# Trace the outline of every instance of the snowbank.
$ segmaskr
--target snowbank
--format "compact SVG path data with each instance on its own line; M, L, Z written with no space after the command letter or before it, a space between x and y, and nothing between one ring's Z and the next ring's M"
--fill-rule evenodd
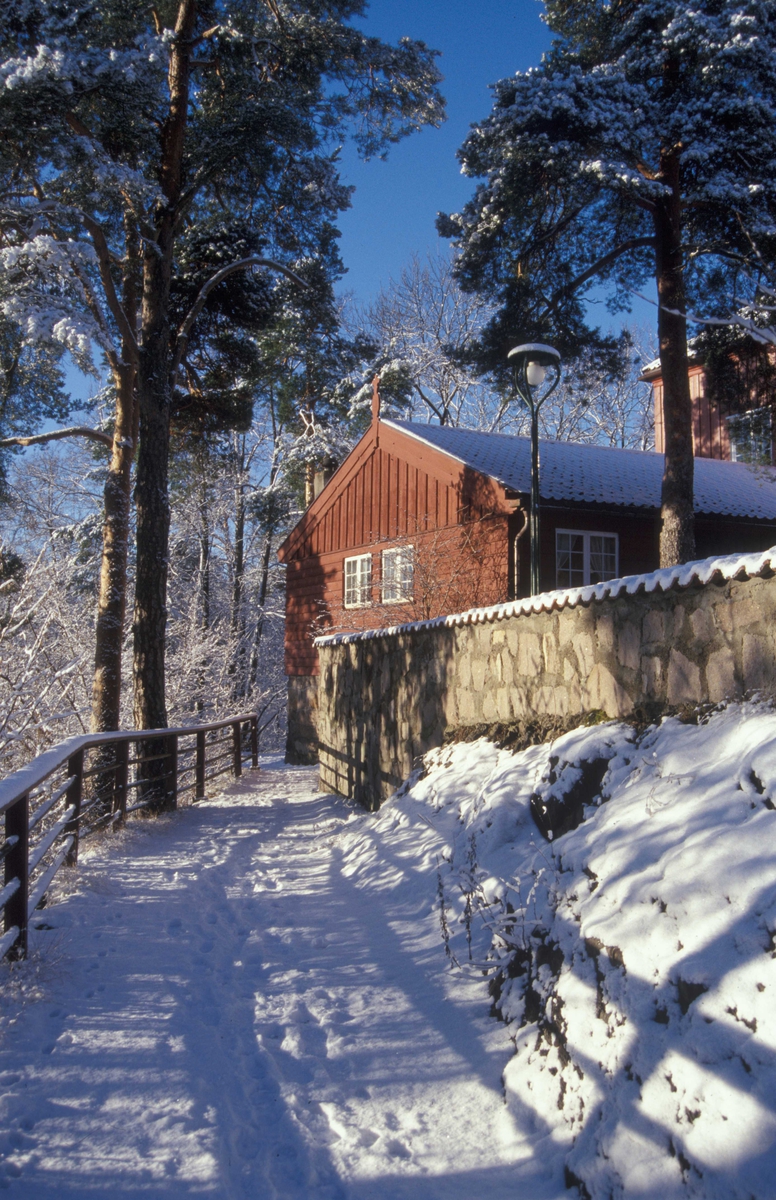
M537 1155L593 1200L610 1196L760 1200L773 1194L776 1159L776 811L776 715L768 704L734 704L693 726L670 717L641 735L616 722L572 732L547 745L512 754L483 741L446 747L426 755L425 766L377 815L342 833L346 871L362 889L404 890L434 903L450 967L489 988L494 1013L507 1022L516 1049L502 1076L507 1103L520 1122L533 1121Z

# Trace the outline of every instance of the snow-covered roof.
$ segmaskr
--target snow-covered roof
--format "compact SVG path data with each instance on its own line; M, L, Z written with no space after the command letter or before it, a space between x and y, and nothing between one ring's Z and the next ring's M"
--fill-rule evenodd
M402 633L465 625L490 623L515 616L559 610L623 595L661 591L666 592L676 587L683 588L696 584L704 585L713 581L751 578L776 574L776 545L766 552L718 556L638 575L627 576L593 585L556 590L513 601L423 621L353 633L334 634L315 638L316 647L351 643Z
M584 444L541 440L540 445L540 495L547 500L605 504L660 509L664 458L662 454ZM387 420L383 423L438 449L517 493L530 493L530 439L442 426ZM701 513L776 520L776 473L772 468L704 458L695 458L695 511Z

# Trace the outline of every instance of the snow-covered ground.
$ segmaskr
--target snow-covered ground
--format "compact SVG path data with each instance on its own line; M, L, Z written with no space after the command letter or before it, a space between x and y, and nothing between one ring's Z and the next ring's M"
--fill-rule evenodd
M550 1198L565 1194L557 1176L534 1150L533 1123L504 1105L501 1076L512 1050L507 1029L491 1019L484 987L449 970L440 938L435 873L421 876L389 833L377 873L362 870L373 843L371 819L339 799L316 794L316 772L276 763L227 790L223 797L153 822L136 823L117 839L83 855L74 891L39 915L50 928L34 931L32 959L4 987L0 1020L0 1186L21 1199L214 1196L224 1200L471 1200L480 1196Z
M694 725L671 718L641 735L614 721L514 755L483 741L435 750L419 773L374 816L315 792L315 772L272 763L216 800L134 828L85 855L72 892L41 914L51 929L36 930L34 957L5 984L0 1052L0 1184L26 1200L102 1196L431 1200L554 1200L563 1196L767 1200L776 1194L776 715L767 703L734 704Z

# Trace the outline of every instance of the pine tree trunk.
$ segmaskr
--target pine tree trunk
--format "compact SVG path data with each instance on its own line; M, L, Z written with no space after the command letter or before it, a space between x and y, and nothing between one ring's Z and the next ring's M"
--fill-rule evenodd
M155 216L156 243L146 244L143 262L142 335L137 385L140 427L135 494L137 514L137 560L134 619L134 719L137 728L164 728L167 724L165 672L166 602L170 513L168 489L169 442L173 355L169 311L171 277L178 218L177 208L183 191L183 159L190 81L192 37L196 15L196 0L180 0L170 54L169 77L170 99L169 110L161 132L160 184L165 203L158 206Z
M134 451L134 367L122 362L117 372L116 385L116 409L113 448L104 491L104 514L102 555L97 612L95 646L95 668L93 681L91 727L95 733L119 729L120 712L123 638L127 595L127 562L129 531L131 468Z
M136 534L137 556L133 631L134 721L137 729L164 728L167 724L165 689L165 646L167 611L166 604L170 515L168 484L170 400L169 377L169 340L165 320L161 319L161 328L153 337L145 329L138 383L140 428L135 490L137 530Z
M242 481L236 489L235 505L234 569L230 621L230 629L233 646L233 654L232 671L234 675L232 694L235 700L241 700L246 694L245 661L245 626L243 606L245 566L245 498Z
M692 560L695 555L693 492L694 467L692 433L692 414L688 370L686 304L681 243L682 231L679 151L672 148L661 155L661 181L671 188L671 193L657 204L654 217L656 256L656 276L659 306L658 315L659 348L663 385L663 407L665 438L665 463L662 487L660 548L660 566L666 567Z
M272 542L272 530L267 533L262 555L260 585L258 599L259 615L254 633L249 672L248 696L252 695L257 681L261 642L263 635L265 616L265 608L268 589L269 572Z

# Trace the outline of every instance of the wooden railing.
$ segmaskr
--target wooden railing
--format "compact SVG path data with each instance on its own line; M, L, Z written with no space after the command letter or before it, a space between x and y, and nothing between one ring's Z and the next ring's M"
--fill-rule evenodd
M4 884L0 893L4 931L0 938L0 957L23 958L27 954L29 924L33 913L45 903L46 892L60 867L77 863L79 842L93 833L125 822L128 815L141 810L168 811L177 808L180 798L192 792L192 800L204 799L207 783L228 772L239 778L245 760L258 767L258 718L254 712L196 726L87 735L72 738L43 753L0 783L0 813L5 818L5 837L0 847L0 861L4 866Z

